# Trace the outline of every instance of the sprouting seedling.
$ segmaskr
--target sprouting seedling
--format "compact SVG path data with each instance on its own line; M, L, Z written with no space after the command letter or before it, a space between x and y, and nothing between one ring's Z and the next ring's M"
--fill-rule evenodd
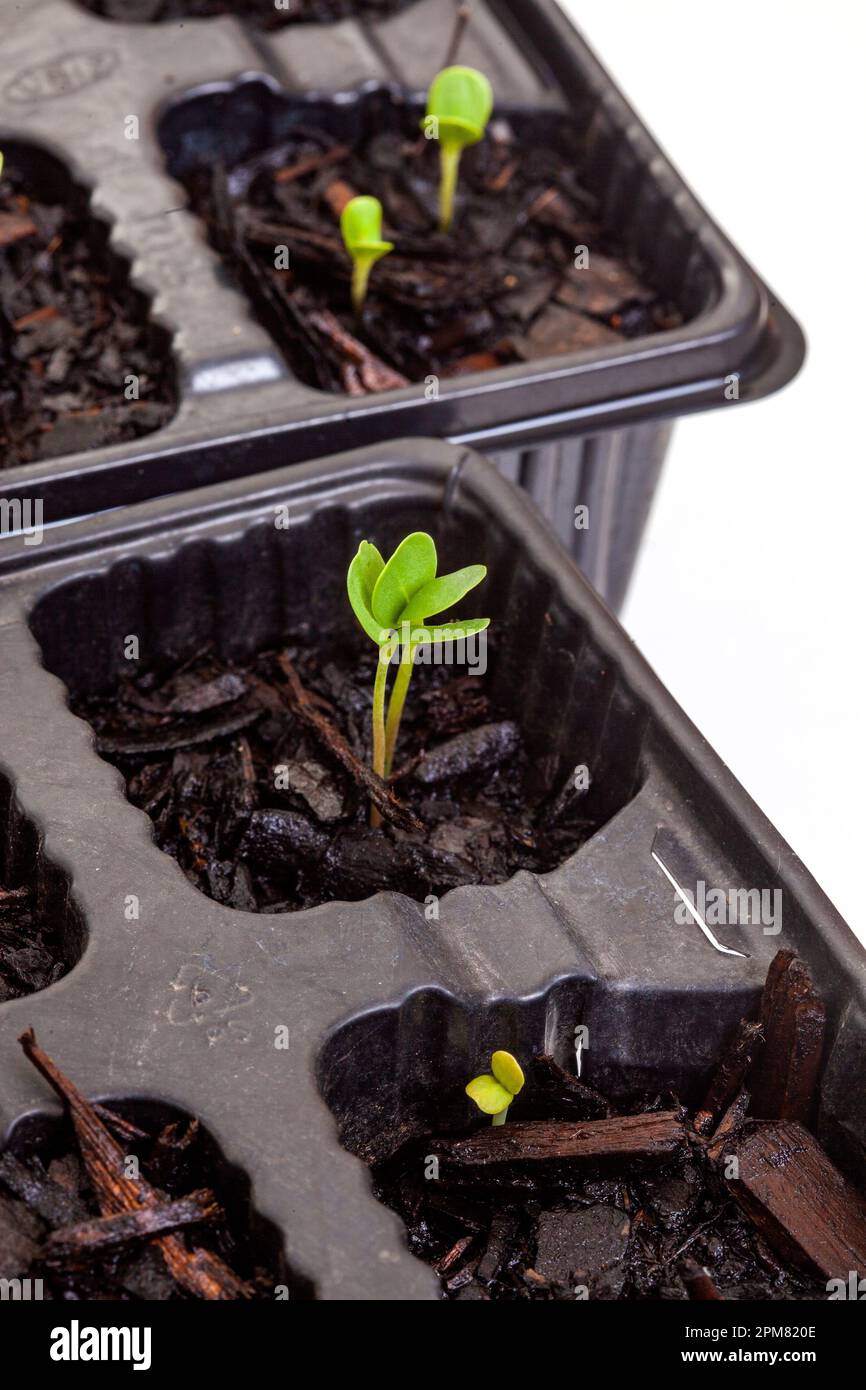
M508 1109L514 1098L523 1087L525 1078L522 1069L513 1055L506 1051L499 1050L493 1053L491 1060L491 1072L475 1077L465 1088L467 1094L484 1114L492 1115L492 1125L501 1125L505 1123Z
M350 603L362 627L379 648L373 698L372 727L372 768L381 778L389 775L417 647L426 644L464 640L488 627L490 619L484 618L427 626L427 620L449 608L483 580L487 571L484 565L471 565L447 575L436 576L437 556L434 540L426 533L416 531L403 539L386 563L374 544L363 540L348 570L347 585ZM399 649L400 658L386 717L385 708L388 666ZM378 812L371 807L371 824L378 824Z
M375 263L394 249L393 243L382 240L382 206L377 198L370 196L356 196L345 205L340 218L341 233L344 243L353 263L352 285L351 290L353 306L357 314L361 312L366 296L370 273Z
M461 155L464 147L474 144L482 139L493 108L493 93L490 83L483 73L465 66L453 66L444 69L434 78L428 93L426 114L422 123L426 136L439 140L441 169L439 204L439 227L442 232L448 231L453 220L454 198Z

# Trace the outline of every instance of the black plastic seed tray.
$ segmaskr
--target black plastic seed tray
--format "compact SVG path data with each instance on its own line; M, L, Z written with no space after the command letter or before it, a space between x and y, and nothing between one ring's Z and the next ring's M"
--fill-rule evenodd
M543 1049L574 1068L575 1027L589 1027L582 1075L615 1096L637 1085L671 1087L694 1102L732 1025L756 1004L769 961L780 947L791 946L806 960L828 1005L829 1034L819 1132L838 1162L866 1176L866 955L814 881L677 706L526 499L476 454L438 442L409 441L228 483L60 529L37 550L11 539L0 556L2 775L2 881L33 883L65 929L67 975L45 991L0 1006L0 1117L13 1146L25 1146L46 1124L46 1090L15 1042L28 1025L87 1094L197 1114L231 1170L249 1179L261 1241L283 1240L293 1291L326 1299L426 1299L436 1296L435 1276L407 1252L397 1219L373 1198L364 1163L402 1125L440 1130L471 1119L463 1087L497 1046L525 1057ZM148 817L127 802L119 775L95 753L91 729L69 711L67 695L112 688L132 633L147 664L195 652L207 641L234 658L277 643L300 617L354 625L342 585L345 566L363 536L387 546L415 526L434 533L445 565L487 562L486 598L497 640L492 669L495 695L520 724L532 759L552 784L578 764L589 768L588 810L603 827L557 870L445 893L433 921L422 903L392 892L281 916L234 911L203 896L154 842ZM682 887L780 891L774 923L716 926L717 940L738 956L718 952L693 921L677 921L675 894L659 860ZM289 530L273 526L287 505Z
M0 88L0 144L45 148L60 157L75 184L91 191L93 214L110 226L112 245L126 261L130 279L151 301L151 318L171 336L180 384L180 405L174 421L146 439L5 471L2 491L8 500L44 499L46 522L58 521L410 433L447 437L482 447L537 499L596 586L614 606L622 597L670 430L670 417L761 396L783 385L801 365L804 341L795 323L701 208L585 44L551 0L477 0L459 57L489 73L501 110L568 112L606 216L658 286L686 315L684 327L619 345L442 381L439 399L426 399L423 385L357 399L323 393L297 381L237 285L230 282L167 168L177 171L196 148L230 159L262 146L313 108L351 129L371 91L418 95L446 54L455 11L451 0L415 0L386 20L292 25L268 31L225 17L174 23L120 23L97 17L77 0L0 0L5 72ZM589 506L590 528L574 529L574 508ZM139 139L126 139L128 116L139 117Z

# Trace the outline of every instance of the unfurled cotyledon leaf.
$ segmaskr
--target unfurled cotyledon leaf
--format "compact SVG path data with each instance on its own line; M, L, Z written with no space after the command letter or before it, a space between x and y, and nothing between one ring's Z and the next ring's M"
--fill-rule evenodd
M465 1089L467 1094L484 1114L495 1115L507 1109L513 1098L510 1092L499 1083L493 1075L483 1074L469 1082Z
M512 1054L503 1050L496 1050L491 1057L491 1074L484 1074L473 1079L465 1088L466 1092L482 1112L492 1116L494 1126L504 1123L510 1104L523 1087L525 1078L520 1065Z
M432 627L413 623L409 629L412 646L417 647L440 643L445 643L463 641L487 629L489 625L490 619L466 619L455 623L446 623Z
M512 1096L517 1095L523 1087L525 1080L524 1074L519 1064L512 1054L506 1051L499 1050L493 1053L491 1060L491 1069L498 1082L509 1091Z
M350 565L347 578L347 586L350 602L355 614L368 636L378 645L383 640L381 635L382 625L375 620L372 611L372 596L375 585L384 567L384 561L376 546L365 540L360 543L358 551Z
M409 600L403 615L403 619L410 622L419 621L423 622L455 604L484 579L487 570L481 565L472 565L447 575L437 577L432 579L415 592Z
M425 533L415 532L406 537L400 544L379 574L372 596L372 611L377 620L385 627L394 627L404 619L404 613L413 596L435 579L437 560L436 549L432 537Z

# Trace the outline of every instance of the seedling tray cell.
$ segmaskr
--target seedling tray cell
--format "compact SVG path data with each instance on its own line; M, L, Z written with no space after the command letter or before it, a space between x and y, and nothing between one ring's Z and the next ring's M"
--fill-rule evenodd
M172 337L180 402L174 419L148 437L4 471L3 494L10 501L43 500L47 524L400 436L426 434L483 447L550 511L552 523L604 597L620 602L674 417L708 407L730 408L780 387L797 371L803 356L803 338L793 320L708 217L553 0L529 0L517 8L494 0L476 0L460 57L487 71L503 110L565 114L587 161L587 178L624 242L684 313L683 326L639 339L442 381L439 399L427 399L417 385L351 400L314 389L297 380L236 280L225 271L170 171L198 139L229 160L253 144L266 145L275 123L316 106L350 116L361 94L379 90L416 99L446 52L454 15L450 0L419 0L387 18L289 25L266 31L229 17L129 23L99 17L71 0L46 0L34 11L0 0L6 62L0 97L0 142L49 150L90 194L93 212L110 225L113 246L129 261L130 282L150 299L152 319ZM574 528L574 508L590 507L590 529ZM137 138L127 138L129 116L138 118Z
M376 1157L385 1138L470 1122L463 1087L497 1045L525 1057L544 1050L574 1071L575 1026L589 1026L583 1078L616 1096L635 1086L670 1087L694 1101L731 1029L757 1002L769 962L782 946L804 959L828 1008L828 1034L818 1133L833 1158L862 1183L866 1168L866 1117L862 1086L866 977L863 951L807 872L672 700L526 499L478 455L443 444L409 441L226 483L58 529L36 551L13 538L0 553L0 621L4 630L3 772L45 861L67 882L81 924L80 957L62 979L43 991L0 1005L0 1117L14 1147L36 1113L51 1115L44 1088L15 1041L29 1026L87 1096L167 1106L199 1118L225 1163L248 1178L257 1221L280 1232L293 1289L323 1299L425 1300L438 1296L435 1276L407 1251L399 1220L373 1198L363 1158ZM389 540L414 526L434 533L449 564L475 562L482 538L500 648L496 678L513 688L513 710L544 776L585 762L601 828L563 865L542 876L522 872L498 886L463 886L441 896L437 921L407 894L387 893L292 913L251 913L222 906L197 890L155 843L149 818L130 804L116 771L95 752L91 728L69 711L69 696L116 679L129 631L138 632L144 662L188 651L206 635L227 652L277 640L291 625L298 595L319 594L317 618L344 600L341 575L361 536ZM735 923L714 928L722 944L743 954L720 954L691 919L677 920L675 895L653 852L685 886L781 890L779 931ZM288 506L289 530L274 532L275 509ZM559 672L554 704L540 672Z

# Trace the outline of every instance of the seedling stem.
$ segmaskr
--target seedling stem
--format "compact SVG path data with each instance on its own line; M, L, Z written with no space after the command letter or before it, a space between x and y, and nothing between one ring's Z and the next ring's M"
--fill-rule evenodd
M344 208L340 220L341 232L346 249L352 261L351 297L354 310L360 316L365 301L371 271L376 262L394 250L393 243L382 240L383 207L377 198L367 196L357 196L349 200Z
M413 669L415 648L409 643L403 646L400 661L392 690L386 725L385 760L385 777L389 776L392 770L393 757L406 698Z

